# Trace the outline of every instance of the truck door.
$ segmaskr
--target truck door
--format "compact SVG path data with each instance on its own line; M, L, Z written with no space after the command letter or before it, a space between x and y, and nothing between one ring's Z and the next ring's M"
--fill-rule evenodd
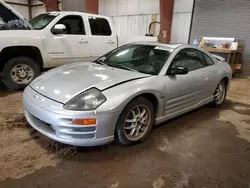
M117 41L116 34L112 31L111 23L112 25L111 20L105 19L107 18L90 16L88 17L88 21L90 28L90 36L89 38L90 44L91 58L95 59L116 48L117 46Z
M56 66L63 65L63 64L76 62L83 61L88 61L90 56L90 47L88 39L88 37L86 34L85 25L86 25L84 20L82 16L78 15L68 15L59 20L56 24L61 24L65 25L66 29L65 34L54 34L51 32L52 37L51 38L47 38L46 43L48 51L48 55L50 59L49 62L53 65L51 66Z

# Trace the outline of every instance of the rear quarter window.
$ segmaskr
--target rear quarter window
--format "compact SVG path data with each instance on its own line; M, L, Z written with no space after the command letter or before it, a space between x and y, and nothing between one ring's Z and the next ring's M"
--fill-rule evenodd
M207 55L203 53L204 58L208 66L209 65L214 65L214 61Z
M92 35L99 36L111 36L112 34L111 28L109 23L107 19L103 18L93 17L89 17L89 21L91 32Z

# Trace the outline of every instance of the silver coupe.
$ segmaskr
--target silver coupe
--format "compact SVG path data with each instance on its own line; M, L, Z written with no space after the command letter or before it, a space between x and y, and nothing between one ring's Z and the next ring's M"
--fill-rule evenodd
M210 103L215 107L219 107L224 102L232 76L232 72L230 66L225 62L220 61L216 58L203 50L189 45L171 45L154 42L155 43L135 43L126 45L116 49L106 54L93 62L87 63L75 63L56 68L47 72L33 81L24 91L23 100L25 111L25 116L29 124L38 131L48 137L59 142L71 145L80 146L94 146L106 144L115 140L124 145L129 145L138 143L145 139L151 131L153 126L190 111Z

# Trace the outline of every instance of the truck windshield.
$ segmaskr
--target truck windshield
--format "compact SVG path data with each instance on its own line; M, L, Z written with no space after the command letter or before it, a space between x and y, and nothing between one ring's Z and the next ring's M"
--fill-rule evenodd
M22 20L11 11L7 8L1 4L0 5L0 30L26 30L30 29L28 25Z
M39 30L43 29L53 20L58 16L58 14L54 14L50 13L48 14L42 14L37 16L29 21L30 24L32 25L34 29Z

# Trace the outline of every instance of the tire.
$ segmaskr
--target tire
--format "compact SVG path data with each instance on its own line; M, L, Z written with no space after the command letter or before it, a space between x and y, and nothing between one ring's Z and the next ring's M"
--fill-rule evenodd
M21 90L31 83L34 79L40 75L40 68L38 64L33 60L27 57L17 57L11 59L5 63L2 73L3 77L3 83L8 87L11 89L16 90Z
M224 80L221 80L219 84L217 85L214 95L214 101L212 102L212 106L216 108L220 107L224 102L226 98L227 92L227 86ZM216 94L217 95L219 91L218 92L219 87L223 88L223 93L221 94L220 99L217 99L217 98Z
M122 145L127 146L137 144L143 141L148 135L151 131L154 124L155 115L155 111L154 107L150 101L145 98L141 97L140 97L131 101L124 109L120 115L116 125L115 136L117 142ZM127 121L131 121L132 119L136 119L136 122L126 122L127 119ZM128 128L136 126L136 128L134 128L128 129ZM132 136L128 135L133 132L134 132ZM144 111L146 113L143 115ZM138 135L136 135L137 133L138 131ZM133 131L131 130L136 129Z

